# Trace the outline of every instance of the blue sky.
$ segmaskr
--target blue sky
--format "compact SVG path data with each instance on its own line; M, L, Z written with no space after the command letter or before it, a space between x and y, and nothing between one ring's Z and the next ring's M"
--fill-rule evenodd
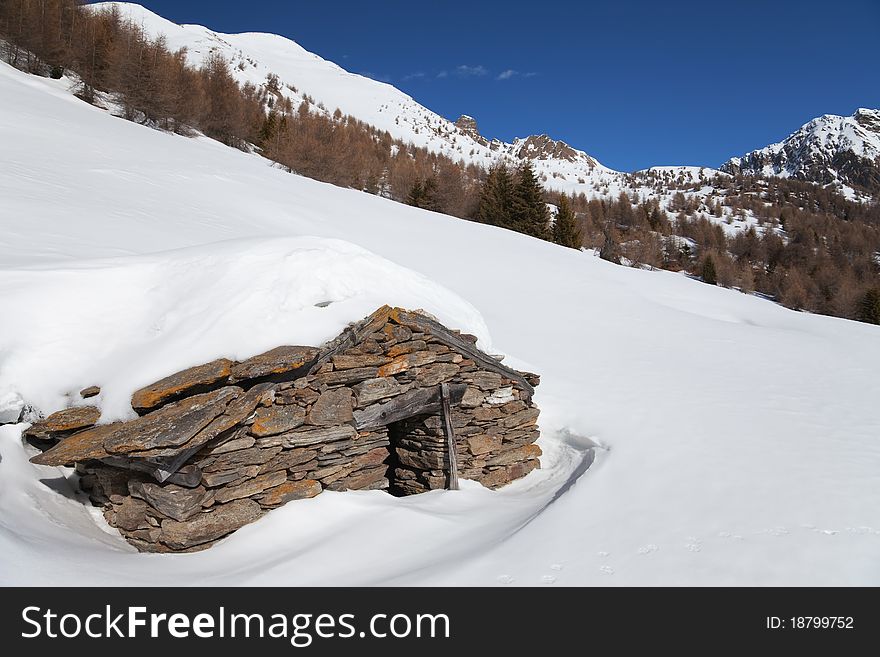
M614 169L629 170L664 164L717 165L729 157L780 140L811 118L825 113L850 114L858 107L880 107L880 0L684 2L638 2L627 0L604 2L452 2L387 0L383 2L318 1L256 2L141 0L143 5L177 23L199 23L222 32L263 31L280 33L343 67L394 84L431 109L453 120L463 112L475 117L484 136L504 139L544 132L584 150Z

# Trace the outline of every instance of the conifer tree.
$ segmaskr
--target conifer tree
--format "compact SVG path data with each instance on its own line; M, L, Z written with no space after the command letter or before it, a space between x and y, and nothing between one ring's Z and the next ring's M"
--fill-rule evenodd
M863 296L859 304L858 317L859 321L874 324L880 324L880 288L871 288Z
M406 204L419 208L438 212L442 211L441 205L438 194L438 185L436 180L433 176L423 180L417 180L411 188L406 200Z
M263 122L259 132L260 144L263 148L271 141L278 131L278 120L277 115L274 111L270 111Z
M580 248L582 244L581 239L581 233L567 196L561 195L553 229L553 238L556 243L560 245L576 249Z
M442 205L439 198L438 182L435 176L431 176L424 181L422 188L422 195L423 193L422 204L418 207L437 212L442 212Z
M525 161L519 170L517 183L513 193L509 227L522 233L544 239L548 238L549 212L545 203L542 188L529 161Z
M406 200L407 205L415 207L422 207L420 206L423 196L423 186L421 180L417 180L413 183Z
M702 263L701 272L701 277L704 282L711 285L717 285L717 281L718 283L716 268L714 260L711 255L707 255Z
M490 169L486 179L482 186L476 218L479 222L491 225L511 228L511 209L513 193L511 176L505 164L500 164Z

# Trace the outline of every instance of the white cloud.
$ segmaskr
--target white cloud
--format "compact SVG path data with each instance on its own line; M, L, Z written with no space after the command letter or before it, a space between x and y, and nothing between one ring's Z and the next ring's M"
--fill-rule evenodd
M522 72L512 69L508 69L501 72L495 79L501 81L509 80L515 78L519 77L524 78L531 78L539 75L535 72Z
M410 80L423 78L427 75L425 73L420 71L406 75L401 78L401 81L408 81Z
M477 65L473 66L469 65L461 65L456 68L456 74L462 77L478 77L485 76L490 72L482 65Z
M447 78L448 76L448 71L444 70L443 70L439 72L436 77L439 78Z

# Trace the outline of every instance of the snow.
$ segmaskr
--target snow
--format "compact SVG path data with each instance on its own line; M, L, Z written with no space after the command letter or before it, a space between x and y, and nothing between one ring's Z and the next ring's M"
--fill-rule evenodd
M741 157L732 158L721 168L745 166L746 171L752 171L764 176L790 177L798 175L808 161L824 162L828 173L836 180L836 186L841 193L853 200L860 200L863 196L847 185L833 165L834 157L845 152L870 160L880 159L880 110L858 108L852 116L823 115L810 121L782 141L751 152ZM759 170L752 162L767 161Z
M440 491L398 500L379 491L325 494L275 510L204 553L180 555L138 555L74 491L72 470L31 465L19 434L26 424L0 426L0 584L77 584L289 584L658 585L880 584L880 416L875 409L880 393L880 328L787 310L766 300L700 283L680 274L617 267L593 256L506 231L436 214L284 173L263 160L202 138L188 139L129 123L72 98L65 82L34 78L0 64L0 299L5 311L0 337L0 393L16 394L45 413L61 408L83 385L100 384L103 421L122 415L127 394L148 379L216 356L252 354L279 343L320 342L384 302L424 308L448 324L478 333L482 346L507 355L506 364L540 373L542 469L495 493L467 481L460 492Z
M309 52L293 41L279 35L259 33L223 34L198 25L179 25L167 20L138 4L121 2L108 2L88 5L96 11L117 7L123 17L142 27L150 36L164 35L171 49L187 48L188 62L199 66L213 51L222 54L232 65L232 74L240 83L249 82L257 86L265 85L268 74L277 75L280 81L280 93L291 100L296 108L307 95L313 100L309 110L332 114L336 108L403 141L452 158L488 168L500 160L514 167L520 163L518 155L526 139L517 139L512 143L492 141L493 148L472 138L447 119L422 106L410 96L386 83L348 72L338 65ZM548 188L569 193L595 194L598 187L611 186L606 196L617 196L625 187L624 174L603 166L585 152L577 150L575 160L556 159L534 160L536 172Z
M306 50L293 41L278 35L261 33L223 34L198 25L178 25L137 4L121 2L107 2L88 5L96 11L114 8L153 37L163 35L171 49L186 48L188 61L198 67L213 51L223 55L232 65L231 73L240 82L264 87L270 74L278 77L280 93L296 107L308 96L311 100L309 111L332 115L336 108L401 140L460 161L486 168L502 162L513 168L519 166L523 156L528 156L542 185L548 189L571 194L584 194L589 198L617 199L622 192L644 198L658 197L666 207L675 193L679 181L685 185L727 174L713 168L690 166L660 166L629 174L610 169L582 150L574 149L571 159L548 156L540 152L530 138L516 138L510 144L497 140L487 143L476 140L445 118L424 107L411 97L389 84L351 73L336 64ZM647 173L667 184L661 194L644 182ZM747 224L728 224L709 215L708 220L722 224L726 233L734 234ZM682 190L686 197L716 192L708 185L698 192ZM549 149L565 143L552 141Z
M102 422L134 418L129 399L133 391L185 367L198 365L222 356L239 361L283 344L319 345L340 333L353 318L366 316L385 303L416 308L429 303L434 314L482 338L484 348L491 349L484 323L473 306L421 275L345 241L311 237L280 237L272 239L241 239L147 255L104 259L80 260L68 265L7 271L0 283L0 297L17 311L5 320L5 331L16 338L14 351L3 362L2 381L15 382L17 393L37 407L54 411L76 402L79 390L94 384L101 387Z
M21 414L24 407L24 401L18 393L10 390L4 392L0 392L0 424L15 423L21 418Z

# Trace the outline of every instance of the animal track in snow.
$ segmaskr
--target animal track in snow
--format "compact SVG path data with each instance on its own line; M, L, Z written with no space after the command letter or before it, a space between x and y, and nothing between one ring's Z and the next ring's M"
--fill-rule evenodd
M863 535L873 534L874 535L880 535L880 530L876 530L870 527L864 526L857 527L847 527L846 530L849 533Z
M661 548L654 544L648 544L638 549L638 553L642 555L647 555L657 551Z
M504 585L509 585L515 582L515 578L511 576L506 574L502 574L496 578L498 582Z
M551 585L556 582L557 578L555 576L551 575L546 575L542 576L541 581L546 585Z
M559 571L563 570L564 566L562 564L554 563L549 566L550 569L555 571Z
M607 575L613 575L615 570L611 567L606 565L602 565L604 566L599 567L599 570L602 574Z
M596 554L600 557L604 557L603 558L610 556L610 553L605 551L600 551Z
M684 539L688 542L685 545L685 547L688 551L693 552L700 552L702 549L702 545L699 537L693 536L689 536Z

